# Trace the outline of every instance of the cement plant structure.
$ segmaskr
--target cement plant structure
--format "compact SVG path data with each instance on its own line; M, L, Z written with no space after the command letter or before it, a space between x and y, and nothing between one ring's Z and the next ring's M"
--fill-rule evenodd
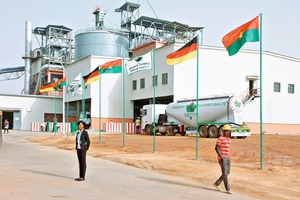
M196 99L196 59L189 60L176 66L169 66L165 64L166 55L177 50L197 34L203 39L203 27L191 27L180 23L143 16L139 16L139 4L127 2L115 11L121 14L121 30L105 29L103 21L105 13L100 10L95 10L96 23L94 27L77 31L75 35L75 45L68 43L69 47L62 52L69 52L69 60L52 59L50 55L40 55L44 60L40 66L48 68L52 65L61 66L61 76L68 77L69 83L80 74L86 75L100 65L112 60L119 59L129 60L155 49L155 75L152 70L146 70L135 73L130 76L126 73L122 74L105 74L101 76L100 81L94 82L85 88L84 103L84 110L91 113L91 129L99 130L99 116L102 122L122 122L124 116L126 122L133 122L135 117L140 115L142 106L153 103L153 97L155 93L155 104L164 104L185 99ZM260 109L260 89L262 89L262 106L263 132L271 134L298 134L300 129L300 120L297 115L300 111L300 80L297 76L300 72L300 59L269 52L262 52L262 77L260 77L260 51L241 49L236 55L229 57L225 48L205 45L200 44L199 57L199 76L198 85L200 98L221 95L237 95L245 99L244 117L245 121L252 129L252 133L259 133ZM64 104L58 113L64 113L65 121L77 121L82 110L83 96L77 93L71 93L67 86L60 94L63 98ZM42 75L38 81L37 75L35 80L43 85L47 82L41 83ZM255 94L249 99L245 98L250 94ZM65 54L56 54L58 58ZM262 79L262 88L258 85ZM40 68L35 68L36 75ZM57 80L51 78L49 82Z

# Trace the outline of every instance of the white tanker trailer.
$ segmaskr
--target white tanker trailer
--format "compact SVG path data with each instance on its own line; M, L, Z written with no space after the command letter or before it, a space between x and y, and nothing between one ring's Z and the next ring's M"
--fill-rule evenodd
M201 137L208 137L215 138L220 136L224 124L230 124L233 130L231 136L233 137L244 138L251 135L250 130L245 124L242 117L243 104L240 98L232 96L225 96L221 97L217 97L202 99L198 99L198 132ZM164 135L176 135L177 132L182 135L186 135L186 133L196 133L196 125L197 103L195 100L185 101L173 103L167 105L155 104L155 125L154 122L154 105L147 105L143 106L142 125L143 130L148 134L153 134L153 128L155 127L157 133Z

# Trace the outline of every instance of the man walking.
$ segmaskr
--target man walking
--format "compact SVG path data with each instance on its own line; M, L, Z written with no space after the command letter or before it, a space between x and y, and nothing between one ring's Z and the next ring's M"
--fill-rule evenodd
M230 142L231 133L231 129L230 125L227 124L223 126L222 132L222 136L219 137L216 143L215 149L218 155L218 160L221 167L222 174L220 177L214 184L217 189L220 190L220 185L222 182L223 180L225 188L228 194L232 194L229 183L228 178L228 176L230 172L230 146L231 140Z

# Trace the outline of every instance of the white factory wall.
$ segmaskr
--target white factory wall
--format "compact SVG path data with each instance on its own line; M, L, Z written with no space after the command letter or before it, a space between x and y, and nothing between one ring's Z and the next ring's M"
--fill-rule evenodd
M155 69L157 77L156 95L157 97L162 96L166 96L173 95L173 72L174 68L170 66L165 65L165 57L167 53L172 51L172 46L168 46L168 47L156 50L155 53L156 60L155 65ZM136 72L129 76L130 83L131 99L132 100L145 99L154 97L153 96L153 91L152 80L153 72L152 70L145 70ZM167 73L168 75L168 84L162 84L162 74L164 74ZM132 89L132 81L133 81L136 80L137 82L137 89L135 90ZM140 80L142 79L145 78L145 88L139 88L141 87ZM154 64L153 67L151 68L154 68Z
M91 96L92 100L91 105L92 117L99 117L99 107L101 103L101 116L104 118L123 118L123 95L124 97L125 111L125 118L132 118L133 114L132 115L133 103L129 100L130 94L130 82L129 82L126 70L125 69L125 74L124 78L125 88L124 95L123 94L123 77L122 73L112 74L101 74L100 79L100 83L98 81L91 84ZM91 60L91 64L97 65L101 64L101 65L106 63L118 59L122 59L117 57L107 57L93 56ZM101 84L101 102L99 101L99 84Z
M123 89L122 84L123 82L122 73L118 74L102 74L100 77L100 81L93 82L86 87L85 88L85 99L91 98L91 118L99 118L99 107L101 103L101 118L123 118ZM65 70L65 76L69 77L70 82L75 79L78 74L82 71L84 76L92 71L98 66L110 61L112 61L121 58L114 57L88 56L68 66ZM132 118L132 114L133 104L129 99L130 95L130 91L126 89L130 88L130 83L126 74L125 76L125 95L124 93L125 101L125 108L126 118ZM79 100L80 102L82 98L81 94L74 95L76 96L69 95L69 101L74 101ZM99 102L99 84L101 84L101 102Z
M93 70L94 70L96 66L91 66L91 61L90 57L92 56L88 56L73 63L65 67L64 74L65 77L67 77L69 83L70 83L79 75L83 76L88 74L89 73ZM70 95L66 95L66 100L64 101L68 101L67 98L69 98L69 101L75 101L80 100L82 99L82 95L77 93L74 94L76 95L68 94ZM85 90L85 98L90 98L90 89L88 86ZM66 90L65 86L64 89L65 90Z
M8 95L0 94L0 108L3 112L20 111L21 115L21 120L20 118L21 125L20 130L31 130L31 122L43 122L44 118L44 113L54 113L55 111L54 97L43 96L39 95ZM63 114L63 110L62 106L63 98L56 98L56 114ZM17 118L13 120L18 120Z
M219 48L201 46L199 53L198 76L198 98L217 95L234 94L240 96L249 86L249 82L245 77L249 75L259 75L259 54L252 52L246 52L248 53L241 52L235 56L229 57L226 51ZM196 95L196 87L197 89L196 78L197 63L196 58L182 63L174 67L174 100L189 99L195 99Z
M262 77L263 107L263 123L277 123L300 124L300 118L297 116L300 111L300 95L299 90L300 80L298 76L300 72L300 59L292 58L267 52L263 52L262 65L263 73ZM258 51L252 51L242 50L234 56L229 57L225 49L205 46L201 46L199 54L199 83L198 85L199 97L229 94L240 96L249 88L249 82L246 77L250 75L260 75L260 56ZM196 58L182 63L174 67L174 101L185 99L192 99L196 97ZM244 117L245 121L259 123L260 117L260 99L256 98L244 107ZM274 82L281 82L281 93L274 92ZM294 84L295 88L295 94L288 94L288 84ZM256 80L253 88L259 88L260 81Z
M300 124L300 118L297 116L300 112L300 80L299 76L300 72L300 60L298 59L288 57L274 54L268 52L263 54L263 75L262 79L263 85L262 89L263 95L263 118L265 122L272 123L299 124ZM281 92L274 92L274 82L277 82L281 84ZM294 84L294 93L292 94L288 93L288 84ZM246 114L252 111L246 109ZM255 107L259 107L258 101Z
M227 51L223 48L207 46L200 46L198 70L199 70L198 85L199 98L212 96L233 95L240 96L246 92L249 88L249 81L246 76L260 76L260 56L259 51L241 50L234 56L228 56ZM263 104L262 102L263 123L271 123L300 124L300 118L297 116L300 111L300 94L299 90L300 80L298 75L300 74L300 59L293 58L268 52L263 52L262 63L263 75L262 80ZM166 55L180 48L182 45L176 44L164 47L156 50L156 69L158 77L158 85L156 88L156 97L170 95L174 95L174 101L186 99L195 99L196 95L196 74L197 66L196 59L188 60L175 66L170 66L165 64ZM152 75L152 70L144 70L130 76L131 80L137 80L137 90L132 90L132 84L130 85L131 91L131 99L135 100L149 98L153 98ZM259 123L260 119L260 98L256 98L245 105L244 111L244 119L248 122ZM161 85L161 73L168 73L168 85ZM281 82L281 93L274 92L274 82ZM288 84L294 84L295 88L294 94L288 94ZM144 89L140 89L140 79L145 77L146 85ZM254 87L259 89L260 85L259 79L254 82Z

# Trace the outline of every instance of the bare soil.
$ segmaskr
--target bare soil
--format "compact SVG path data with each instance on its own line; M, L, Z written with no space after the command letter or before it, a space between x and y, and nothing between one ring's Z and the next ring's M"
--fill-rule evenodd
M90 134L91 144L88 155L136 167L155 171L164 174L182 177L193 180L206 185L212 189L214 181L219 178L221 172L220 167L217 161L217 156L214 150L216 139L202 138L198 138L198 156L196 153L196 138L194 135L186 136L156 136L129 134L124 135L120 134L100 134ZM232 139L231 148L231 156L232 162L231 173L229 177L232 191L238 193L260 199L300 199L300 135L263 135L262 166L262 170L260 160L261 156L259 135L253 135L245 139ZM69 135L67 140L66 135L58 134L57 135L39 136L29 138L30 142L35 142L67 150L75 151L75 135ZM222 190L225 190L222 183Z

